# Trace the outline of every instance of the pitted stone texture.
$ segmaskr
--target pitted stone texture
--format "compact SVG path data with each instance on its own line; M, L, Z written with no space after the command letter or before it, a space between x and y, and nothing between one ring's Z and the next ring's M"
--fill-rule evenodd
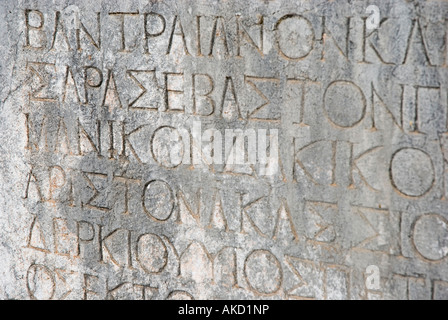
M2 0L0 6L0 299L448 299L448 66L447 32L448 2L444 1L204 0L123 1L49 0L21 1Z

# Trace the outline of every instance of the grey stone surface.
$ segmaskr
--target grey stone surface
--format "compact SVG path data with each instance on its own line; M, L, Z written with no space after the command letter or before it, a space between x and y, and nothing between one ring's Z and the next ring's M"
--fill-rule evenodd
M0 275L0 299L448 299L448 1L258 1L216 1L168 0L164 1L4 0L0 2Z

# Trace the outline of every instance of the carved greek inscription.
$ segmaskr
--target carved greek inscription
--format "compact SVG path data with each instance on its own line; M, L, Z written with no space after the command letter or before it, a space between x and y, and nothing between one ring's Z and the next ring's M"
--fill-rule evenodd
M6 230L24 230L19 246L12 251L26 264L14 264L14 278L21 281L20 295L34 300L79 299L232 299L236 298L339 299L448 299L446 270L448 243L447 199L448 195L448 28L445 3L419 5L401 0L387 5L379 3L366 9L362 3L303 3L293 8L285 3L250 2L244 6L228 0L216 6L157 2L122 9L112 2L106 8L87 10L81 3L63 8L20 6L5 11L5 30L14 42L14 60L5 55L5 86L1 88L5 132L2 144L13 162L3 161L5 190L11 190L4 205L20 202L11 215ZM367 283L371 270L378 271L378 287L372 289Z

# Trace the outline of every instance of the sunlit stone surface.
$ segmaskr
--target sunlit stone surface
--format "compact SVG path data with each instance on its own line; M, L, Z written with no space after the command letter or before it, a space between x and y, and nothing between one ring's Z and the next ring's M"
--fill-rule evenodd
M162 1L22 1L4 0L0 2L0 53L0 299L448 299L448 1L299 1L283 0L217 1L194 0Z

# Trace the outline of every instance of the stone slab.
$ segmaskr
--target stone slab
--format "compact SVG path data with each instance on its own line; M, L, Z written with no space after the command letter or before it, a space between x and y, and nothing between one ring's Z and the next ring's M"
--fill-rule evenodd
M0 10L0 299L448 299L448 1L345 1L237 0L89 1L2 0Z

